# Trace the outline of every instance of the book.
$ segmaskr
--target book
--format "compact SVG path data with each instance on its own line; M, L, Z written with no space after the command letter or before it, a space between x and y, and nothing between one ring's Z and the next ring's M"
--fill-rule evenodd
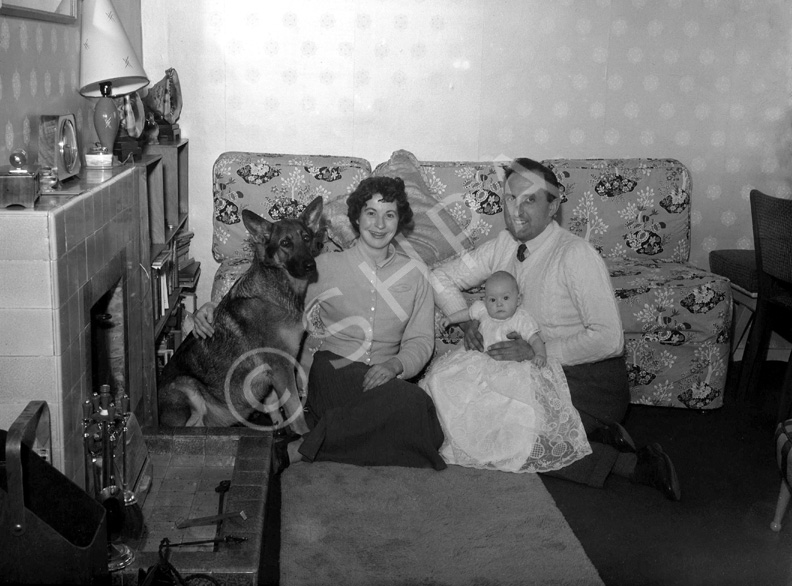
M196 287L200 276L201 268L201 262L192 260L194 261L180 268L179 273L179 285L185 288L192 289Z

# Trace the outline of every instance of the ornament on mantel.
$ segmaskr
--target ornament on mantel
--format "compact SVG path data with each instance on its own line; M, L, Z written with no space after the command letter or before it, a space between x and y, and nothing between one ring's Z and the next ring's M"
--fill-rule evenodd
M159 138L166 140L180 140L180 130L177 123L182 109L182 94L178 74L175 69L169 67L166 71L165 77L150 88L144 100L147 111L153 113L155 120L159 127Z

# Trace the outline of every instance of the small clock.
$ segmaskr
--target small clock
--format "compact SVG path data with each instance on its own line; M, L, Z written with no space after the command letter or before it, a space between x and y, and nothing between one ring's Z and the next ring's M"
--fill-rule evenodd
M39 119L38 142L38 163L40 167L51 167L57 176L59 181L63 181L77 175L81 168L80 153L74 115L69 113L64 115L42 115Z

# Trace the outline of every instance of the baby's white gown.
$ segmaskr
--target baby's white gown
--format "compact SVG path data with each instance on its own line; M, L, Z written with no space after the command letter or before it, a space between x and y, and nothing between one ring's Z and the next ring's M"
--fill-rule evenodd
M590 453L591 449L578 413L572 404L568 385L560 363L551 358L545 367L539 368L531 362L496 361L484 353L460 349L440 357L432 365L420 384L433 398L445 436L441 455L447 463L470 467L515 472L545 472L562 468ZM507 333L517 330L526 341L539 329L531 316L521 308L509 320L494 320L487 315L482 302L480 308L471 306L471 315L480 320L485 348L497 341L505 340Z

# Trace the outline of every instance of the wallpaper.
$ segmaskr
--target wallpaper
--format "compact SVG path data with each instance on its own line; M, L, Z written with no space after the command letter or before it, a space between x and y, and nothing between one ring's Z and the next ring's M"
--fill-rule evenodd
M80 31L79 24L59 24L20 18L0 17L0 122L3 134L0 144L0 164L8 166L10 153L17 148L24 148L27 152L30 163L37 162L37 133L39 115L45 115L75 113L78 130L82 135L86 130L86 119L90 127L92 120L93 104L78 94ZM92 137L93 129L89 127L88 141Z
M37 163L37 137L39 116L70 113L75 115L82 151L98 141L93 125L93 111L96 99L82 97L79 93L80 53L80 24L58 24L26 18L0 16L0 126L3 133L0 142L0 165L7 165L12 151L17 148L25 148L32 164ZM114 8L135 50L141 52L140 0L115 0Z
M294 0L289 3L271 0L141 0L139 23L136 2L121 3L125 25L135 43L142 30L142 58L150 79L157 82L169 66L178 69L185 104L179 124L190 143L191 228L195 231L194 254L207 267L199 289L199 301L207 300L214 263L211 257L211 164L225 150L354 155L379 163L397 149L408 149L422 159L443 160L529 157L675 157L690 167L693 179L693 236L691 261L705 268L712 248L752 248L748 193L753 187L781 197L792 197L790 185L792 58L792 3L782 0L382 0ZM0 164L17 145L32 147L39 114L75 112L85 145L93 141L92 102L78 95L79 27L0 16Z
M246 1L142 0L144 62L150 75L174 66L179 73L185 100L180 125L190 141L191 224L196 233L195 254L208 268L198 293L206 301L215 264L210 255L211 165L222 151L234 150L362 156L377 165L397 149L409 149L420 159L441 160L529 157L673 157L690 167L693 179L693 236L691 261L708 268L708 252L715 248L753 248L748 193L752 187L790 198L790 31L790 3L780 0L427 0Z

